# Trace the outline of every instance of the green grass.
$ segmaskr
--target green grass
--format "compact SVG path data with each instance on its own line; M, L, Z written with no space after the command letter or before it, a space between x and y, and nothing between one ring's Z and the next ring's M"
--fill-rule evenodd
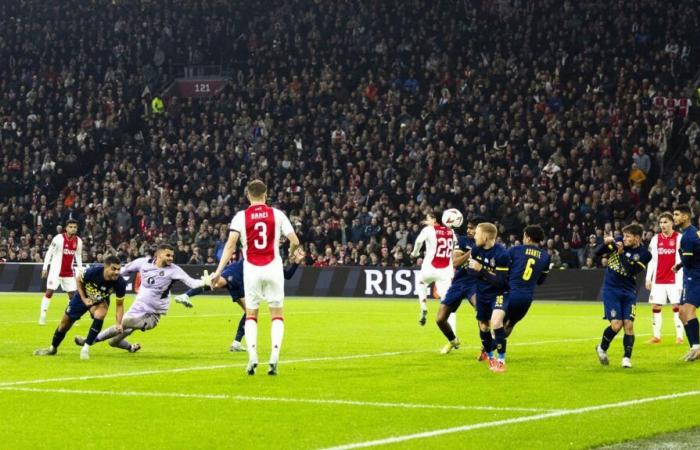
M622 343L619 338L612 344L610 367L599 366L593 348L606 324L602 319L602 306L592 303L537 303L509 341L508 372L496 375L475 360L479 343L472 311L467 305L459 313L458 331L464 347L448 355L438 354L444 340L434 324L417 326L417 302L400 301L287 299L286 331L279 377L267 377L264 366L254 378L244 374L246 354L227 352L241 310L223 297L198 297L192 311L175 304L156 329L131 336L144 347L135 355L100 344L93 347L90 361L81 361L72 336L87 333L89 319L70 332L56 357L32 357L32 350L48 344L66 301L62 294L54 297L48 327L36 326L40 294L0 295L0 327L3 345L0 357L0 438L3 448L144 448L322 448L476 424L480 427L384 445L395 448L591 448L700 425L700 394L598 410L567 412L560 416L538 417L550 410L566 410L700 390L700 365L677 361L688 348L673 343L672 317L666 309L664 342L656 347L645 344L650 330L650 309L640 304L633 370L621 370ZM260 321L261 362L267 357L269 346L269 314L264 314ZM536 415L525 422L490 426L483 423ZM487 411L462 407L494 407ZM114 321L111 310L105 327Z

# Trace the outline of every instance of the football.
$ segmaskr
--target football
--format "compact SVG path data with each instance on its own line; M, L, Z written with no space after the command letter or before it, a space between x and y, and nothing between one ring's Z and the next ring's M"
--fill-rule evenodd
M443 212L441 220L444 225L453 228L457 228L462 225L463 221L463 217L462 213L458 210L454 208L450 208Z

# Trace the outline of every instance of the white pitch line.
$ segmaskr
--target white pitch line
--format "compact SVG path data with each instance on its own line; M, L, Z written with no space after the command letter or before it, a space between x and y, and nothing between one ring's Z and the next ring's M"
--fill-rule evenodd
M668 400L699 395L700 390L695 390L682 393L678 393L612 403L565 410L555 411L539 414L521 417L473 424L430 431L361 442L346 444L326 448L323 450L346 450L370 447L403 442L411 440L427 438L479 429L543 420L549 418L584 414L590 412L614 408L618 408L665 400Z
M0 383L0 388L4 387L33 384L68 381L81 381L88 380L139 376L169 373L178 373L196 371L201 371L223 369L239 367L246 367L246 363L238 363L234 364L226 364L165 369L141 371L116 373L97 375L91 375L28 380ZM430 350L413 350L411 351L405 351L389 352L370 354L362 354L328 357L322 357L306 358L282 361L281 365L311 362L319 362L345 360L360 359L393 356L418 353L426 353Z
M199 314L177 315L165 315L164 318L168 319L191 318L204 318L227 317L237 320L240 319L240 315L242 314L242 310L233 313L223 314ZM327 311L307 311L291 312L285 311L285 316L310 315L315 315L328 314ZM23 320L21 321L0 321L0 324L4 325L25 324L37 324L38 320ZM333 315L348 314L358 314L353 311L338 311L333 313ZM387 313L380 311L373 312L362 312L363 315L379 314L384 315ZM264 312L261 316L265 317L270 315ZM59 320L58 318L53 323L58 324ZM88 317L85 321L90 321ZM50 326L46 327L50 329Z
M92 379L111 378L123 376L134 376L195 371L214 370L238 367L245 367L245 364L221 364L223 365L200 366L133 372L129 372L113 374L80 376L59 378L28 380L12 382L0 382L0 387L33 384L38 384L59 381L79 381ZM296 360L282 361L282 365L296 363L359 359L386 356L390 356L419 353L430 353L434 350L415 350L413 351L405 351L370 354L351 355L332 357L305 358ZM585 341L594 340L598 340L599 336L590 338L577 338L546 341L518 342L510 344L512 346L526 346ZM464 349L479 349L479 346L467 347L465 345ZM650 334L637 334L637 336L646 336Z
M373 402L338 399L313 399L278 397L245 396L239 395L166 392L114 391L92 390L83 390L55 388L0 387L1 391L49 393L93 395L105 395L135 397L184 398L193 399L201 399L268 402L322 404L388 408L413 409L430 409L447 410L478 411L544 412L563 411L554 409L534 408L477 406L459 405L425 404L382 402Z

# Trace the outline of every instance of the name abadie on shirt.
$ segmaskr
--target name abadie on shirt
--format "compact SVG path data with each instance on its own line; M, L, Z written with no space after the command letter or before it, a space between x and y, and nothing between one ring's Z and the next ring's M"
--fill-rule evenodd
M255 220L258 219L265 219L269 217L269 213L266 211L262 212L255 212L251 213L251 219Z

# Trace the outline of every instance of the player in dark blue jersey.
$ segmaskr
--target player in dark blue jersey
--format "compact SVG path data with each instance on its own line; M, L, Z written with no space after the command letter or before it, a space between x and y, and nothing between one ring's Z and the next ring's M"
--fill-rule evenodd
M605 318L611 325L604 330L601 342L596 348L597 355L602 365L609 365L607 351L612 341L620 330L624 327L624 336L623 340L624 354L622 361L622 368L632 368L631 357L635 339L633 325L635 316L637 295L636 278L639 273L646 270L646 266L651 259L651 254L646 247L641 245L643 229L639 224L632 224L623 228L623 237L614 239L611 235L604 238L604 242L596 252L597 257L608 256L608 264L605 274L602 294L605 314Z
M525 228L523 236L523 244L511 247L508 251L510 258L508 292L505 296L502 309L494 309L491 321L491 325L493 329L495 338L495 349L498 353L497 360L490 359L490 366L499 361L505 366L505 359L507 339L514 327L527 313L533 301L535 286L543 283L549 271L550 255L539 246L544 239L544 230L538 225L530 225Z
M692 214L690 208L686 205L680 205L674 208L673 215L674 223L679 227L682 233L680 248L681 263L673 269L677 271L683 267L683 294L681 300L680 318L683 323L688 341L691 348L682 359L689 362L700 358L700 333L697 315L697 309L700 305L700 233L697 228L691 225Z
M77 285L77 292L71 299L57 328L54 333L51 345L47 348L39 349L34 352L35 355L55 355L59 346L74 323L87 312L91 314L93 321L80 353L80 359L89 359L89 350L102 328L103 322L110 304L110 298L113 293L116 297L116 304L117 323L121 323L121 319L124 313L123 304L126 288L126 281L119 274L121 265L119 259L115 256L107 256L103 265L92 266L82 274L76 277Z
M241 341L245 334L244 328L246 316L245 313L245 294L243 278L243 261L242 259L226 266L223 271L220 277L216 280L211 288L204 286L188 290L187 292L176 297L175 301L189 307L193 306L189 299L210 290L226 288L233 302L238 303L244 311L244 313L239 322L234 340L229 348L231 352L244 352L246 348L242 346ZM292 263L290 267L286 268L284 272L285 279L291 279L299 265L304 259L306 255L302 248L297 248L291 259Z
M444 354L448 353L453 349L459 348L460 342L456 335L456 319L454 315L465 298L473 305L476 299L476 277L470 273L466 265L469 259L471 250L475 245L473 237L477 225L473 220L467 222L466 229L466 235L461 235L457 237L452 255L455 272L450 286L441 303L436 319L436 323L449 342L440 351Z
M479 327L479 332L483 350L480 361L485 354L489 361L493 359L493 345L494 341L491 331L491 320L495 310L506 311L505 296L508 289L508 275L511 261L507 250L503 245L496 243L497 229L493 223L481 223L476 227L475 240L476 247L472 249L468 267L477 278L476 309L476 317ZM505 365L503 361L494 361L489 363L492 371L501 372L505 370ZM496 338L500 345L505 340L504 331L502 326Z

